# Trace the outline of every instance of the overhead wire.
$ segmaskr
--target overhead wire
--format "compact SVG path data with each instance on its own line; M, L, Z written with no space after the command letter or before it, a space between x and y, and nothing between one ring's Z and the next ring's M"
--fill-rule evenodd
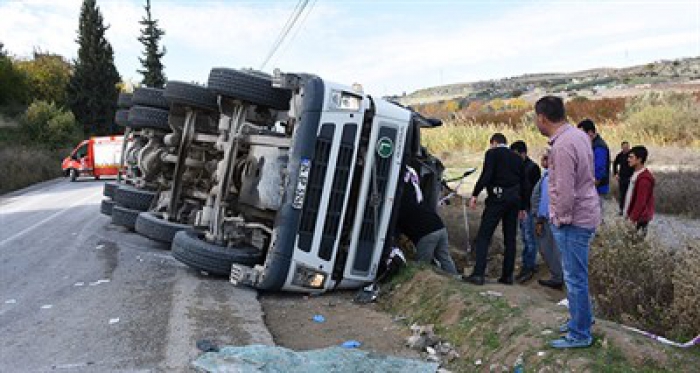
M310 6L309 5L309 10L305 13L298 26L282 50L277 56L280 57L286 53L290 46L296 38L296 37L304 27L306 20L310 14L313 10L317 0L313 0Z
M262 70L282 44L287 36L298 20L301 14L304 10L308 4L309 0L301 0L294 9L288 20L285 24L267 56L261 65L259 70Z

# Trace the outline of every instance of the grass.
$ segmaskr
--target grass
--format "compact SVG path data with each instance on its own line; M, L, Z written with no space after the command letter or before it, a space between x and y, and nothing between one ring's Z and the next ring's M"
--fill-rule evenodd
M406 324L433 325L437 336L456 347L460 357L446 366L449 370L459 372L483 371L495 366L498 371L510 371L518 355L523 357L526 371L535 371L653 372L670 371L691 371L700 358L697 352L673 350L637 336L625 336L621 339L610 338L607 334L613 331L601 323L596 327L594 347L586 349L567 351L553 350L546 345L553 335L542 335L541 325L531 325L530 318L534 315L544 313L552 328L557 321L554 315L548 316L552 312L563 312L559 310L552 311L542 304L517 304L519 298L505 292L503 297L493 297L481 295L482 288L476 288L437 273L424 265L410 264L394 277L386 288L390 289L380 300L380 307L393 314L407 317ZM661 351L660 356L667 358L665 363L660 362L650 355L631 360L628 343L634 345L639 343L650 349ZM480 366L474 365L477 360L483 361ZM617 344L624 339L624 344Z

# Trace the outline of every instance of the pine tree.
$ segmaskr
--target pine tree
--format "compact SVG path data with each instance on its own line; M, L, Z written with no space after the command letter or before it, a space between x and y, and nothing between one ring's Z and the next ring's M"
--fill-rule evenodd
M137 39L144 45L145 49L143 53L145 58L139 58L140 62L145 70L138 70L144 77L142 83L149 87L162 88L166 82L166 78L163 71L164 67L160 59L165 55L166 51L165 47L159 49L159 41L165 32L157 26L159 21L152 19L151 12L150 0L147 0L145 5L146 15L139 23L145 27L141 31L141 36Z
M108 28L104 23L102 15L94 0L83 0L80 17L77 42L79 46L77 58L74 62L74 70L68 88L68 102L78 122L82 124L87 135L114 133L116 128L113 122L114 114L116 110L116 101L119 93L117 85L121 80L120 76L114 64L114 55L112 47L105 37L105 32Z

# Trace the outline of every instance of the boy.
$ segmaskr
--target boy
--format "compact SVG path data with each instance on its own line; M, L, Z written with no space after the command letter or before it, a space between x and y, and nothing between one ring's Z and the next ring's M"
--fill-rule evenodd
M655 206L654 201L654 190L655 180L652 174L645 166L648 156L648 150L643 146L636 146L629 150L628 161L629 165L635 170L630 180L630 185L626 196L624 212L626 217L636 225L637 230L646 233L648 224L653 218Z

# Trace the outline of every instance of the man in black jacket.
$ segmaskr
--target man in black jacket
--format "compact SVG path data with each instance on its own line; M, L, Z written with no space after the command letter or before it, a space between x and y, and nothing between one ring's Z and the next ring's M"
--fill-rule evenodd
M428 206L421 189L417 173L411 167L406 167L402 181L403 187L397 224L399 231L410 239L416 248L416 260L430 263L437 262L443 270L452 275L457 275L458 272L449 251L448 238L448 232L442 220L436 211L436 206Z
M541 176L541 171L539 166L528 157L527 146L524 141L520 140L512 143L510 147L523 161L526 181L525 204L526 210L526 214L525 218L520 220L520 231L523 244L522 259L522 265L520 273L516 277L516 281L520 283L524 283L532 279L536 271L537 253L537 247L535 235L535 224L533 216L530 210L530 202L534 186L536 185Z
M504 258L502 274L498 282L512 285L516 251L516 239L518 215L524 218L527 201L525 197L526 191L526 182L523 162L521 158L508 148L505 136L500 133L495 133L490 140L491 148L486 153L481 175L474 188L470 202L470 207L475 210L478 195L486 188L488 195L476 241L476 261L472 274L463 280L478 285L484 285L488 251L493 234L498 224L502 221L504 244Z
M630 184L630 180L634 172L633 168L629 166L628 159L630 148L629 142L625 141L621 145L621 152L616 157L613 164L613 173L619 185L619 199L620 215L622 215L624 207L626 194Z

